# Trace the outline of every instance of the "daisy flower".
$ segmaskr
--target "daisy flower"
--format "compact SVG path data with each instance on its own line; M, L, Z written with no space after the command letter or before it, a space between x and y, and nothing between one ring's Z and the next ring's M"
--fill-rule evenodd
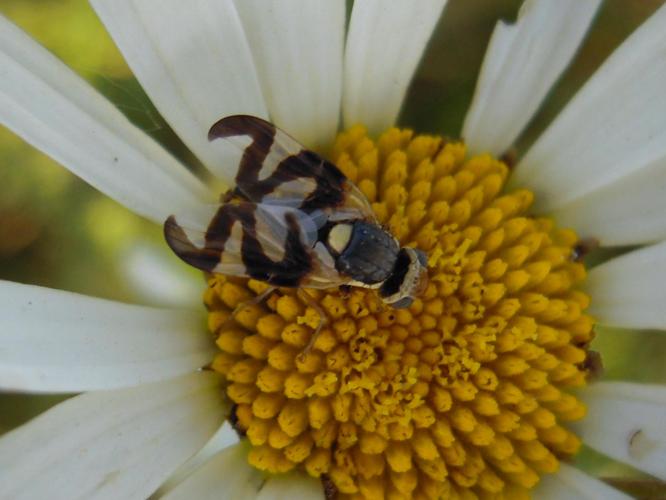
M81 393L0 438L0 498L271 498L410 498L626 498L625 494L567 464L582 444L666 481L665 388L628 382L592 382L596 360L589 349L595 324L644 329L665 329L666 209L666 7L662 7L619 47L515 165L506 155L583 41L601 0L526 0L515 24L497 23L459 141L393 128L413 73L445 5L445 0L398 1L355 0L347 22L346 2L271 0L90 0L94 8L157 109L198 159L227 187L236 160L223 144L206 140L209 127L223 116L243 113L269 119L304 144L327 155L366 195L380 221L403 243L427 252L430 284L409 309L386 309L371 290L311 292L329 321L309 353L300 356L318 324L318 313L290 289L279 289L264 302L241 307L230 323L231 312L266 289L259 281L208 275L201 310L148 308L8 282L0 283L0 386L7 390L40 393ZM2 17L0 21L0 121L109 197L158 224L219 196L26 34ZM580 258L591 240L602 246L632 245L636 249L587 271ZM227 418L241 438L225 448L210 440Z

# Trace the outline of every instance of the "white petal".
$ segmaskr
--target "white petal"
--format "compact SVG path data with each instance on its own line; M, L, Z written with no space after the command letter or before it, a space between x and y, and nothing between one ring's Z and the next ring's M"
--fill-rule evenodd
M231 426L228 421L225 421L212 438L208 441L204 447L182 465L164 482L156 493L158 497L168 492L178 485L220 451L239 442L239 438L237 433Z
M345 2L325 0L237 0L236 4L244 26L254 57L271 118L279 126L305 145L312 148L330 146L338 127L342 82L342 62L345 22Z
M588 414L584 419L574 425L575 430L587 445L617 460L628 464L666 481L666 386L646 385L616 382L595 383L579 393L588 408Z
M343 115L345 128L360 122L366 125L371 134L377 135L394 124L400 111L407 88L445 5L447 0L421 0L417 3L400 0L356 0L353 7L345 51L343 95Z
M0 15L0 122L104 193L139 214L161 223L175 210L189 206L206 193L201 183L144 133L132 125L122 114L56 58L6 19Z
M631 245L660 241L666 239L666 153L656 161L646 163L626 177L594 190L554 211L552 215L559 225L575 228L580 236L597 238L602 246Z
M263 473L247 464L247 454L249 446L247 442L242 442L225 449L218 453L181 483L161 498L172 500L189 500L193 499L202 500L208 499L213 500L221 499L238 500L245 499L250 500L255 498L264 481Z
M194 371L212 360L215 353L215 346L205 330L205 322L200 313L135 306L51 289L0 281L0 389L36 392L75 392L131 386L164 379Z
M517 22L513 26L502 21L497 23L486 53L471 107L466 116L462 134L471 151L476 154L483 152L500 155L509 148L530 120L553 85L570 62L583 39L602 0L526 0L520 10Z
M536 192L535 209L540 212L547 212L562 208L594 191L615 182L623 182L642 168L651 168L657 161L664 165L666 154L666 92L663 85L666 79L666 7L664 5L618 48L576 96L531 149L517 167L511 183L525 185ZM593 234L603 240L605 234Z
M314 500L324 500L324 493L322 484L319 480L301 473L291 473L284 475L274 476L268 479L257 497L257 500L281 500L285 499Z
M189 148L214 172L227 182L231 180L226 169L233 154L226 149L222 141L211 143L207 137L210 127L224 116L240 113L266 117L266 110L249 47L232 0L90 0L92 4L135 74L156 107Z
M590 271L585 287L592 299L589 313L601 323L613 326L638 329L666 329L666 266L666 242L634 251L601 264Z
M535 490L533 497L540 500L597 500L601 499L606 500L629 500L631 497L613 488L605 483L586 474L566 464L561 462L558 471L554 474L544 475Z
M214 373L206 372L128 389L88 393L68 400L0 439L0 498L23 499L29 500L39 498L70 499L76 498L145 499L181 463L198 450L216 430L224 416L220 379Z

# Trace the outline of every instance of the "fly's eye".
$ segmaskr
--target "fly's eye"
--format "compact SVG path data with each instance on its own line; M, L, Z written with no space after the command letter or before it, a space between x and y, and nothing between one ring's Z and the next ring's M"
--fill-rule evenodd
M410 307L412 304L414 300L412 297L405 297L391 304L393 308L397 309L401 309Z

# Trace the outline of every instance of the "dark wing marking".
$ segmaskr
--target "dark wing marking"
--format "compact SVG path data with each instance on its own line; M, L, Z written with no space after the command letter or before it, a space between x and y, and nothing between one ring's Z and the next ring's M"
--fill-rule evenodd
M334 164L324 159L315 153L306 149L290 136L265 120L247 115L234 115L222 119L213 125L209 132L209 141L222 138L242 149L243 153L235 175L236 189L235 194L255 203L274 203L297 208L308 213L314 211L346 206L350 206L362 212L363 216L372 217L372 211L366 199Z
M241 201L226 203L213 207L205 213L169 217L164 225L165 239L176 255L189 264L205 271L230 275L251 277L277 286L294 287L310 283L313 271L317 272L320 286L324 288L337 285L340 278L332 263L323 262L320 249L316 248L317 240L317 229L313 220L304 212L292 208Z

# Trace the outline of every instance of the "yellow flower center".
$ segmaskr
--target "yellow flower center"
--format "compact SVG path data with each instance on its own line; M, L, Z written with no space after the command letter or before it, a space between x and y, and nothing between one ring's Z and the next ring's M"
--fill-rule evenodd
M227 395L234 403L232 421L252 445L248 460L255 467L273 474L299 468L323 480L328 492L336 491L340 497L389 498L471 498L475 495L520 498L537 484L540 474L557 471L559 460L576 452L581 442L562 423L583 417L586 409L567 389L585 384L587 347L592 335L593 320L583 313L589 298L574 287L586 276L583 265L574 261L577 238L572 231L555 228L551 220L527 215L533 196L527 189L502 193L509 167L488 155L467 158L464 144L427 136L414 136L410 130L389 129L374 143L359 126L338 135L331 158L368 197L379 220L404 244L427 252L430 282L424 294L407 310L384 306L373 290L355 289L347 295L337 290L307 291L327 316L327 324L309 352L302 354L319 323L319 314L294 290L280 288L260 303L247 303L267 288L259 281L210 276L204 300L209 309L209 325L221 350L212 366L228 379Z

